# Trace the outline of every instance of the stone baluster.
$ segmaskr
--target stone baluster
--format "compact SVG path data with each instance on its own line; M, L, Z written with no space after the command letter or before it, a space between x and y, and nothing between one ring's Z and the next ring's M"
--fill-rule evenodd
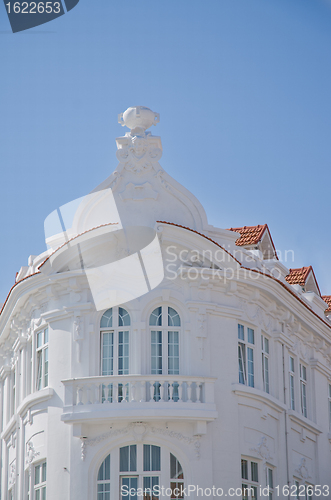
M193 385L194 383L193 382L189 383L191 384L187 383L187 394L188 398L187 402L191 403L192 401Z
M113 394L112 401L113 403L117 403L118 401L118 385L120 385L116 382L113 382L112 386L113 390Z
M82 386L78 388L78 405L83 405L84 388Z
M122 399L121 403L125 403L129 401L129 384L127 383L122 385Z
M161 382L159 387L160 395L160 401L165 401L165 389L164 384L165 386L164 382ZM168 387L168 384L167 385Z
M179 397L178 401L181 402L183 401L183 382L179 382L178 389L178 397Z
M94 399L92 398L91 398L92 386L90 385L89 384L86 388L87 397L87 401L86 404L92 404L91 399Z
M173 381L169 381L169 401L173 402L174 400L173 401L174 389L174 383Z
M104 398L103 404L108 404L109 402L108 398L109 396L109 385L104 385L102 386Z
M94 402L94 404L99 404L101 403L101 399L100 388L100 384L93 384ZM102 384L101 386L101 392L102 390Z
M154 392L155 388L154 384L156 383L150 382L150 401L155 401L154 398Z
M196 384L196 401L197 403L201 403L202 395L202 383L198 382Z
M135 395L136 397L136 382L131 382L130 387L131 385L131 400L129 400L133 403L136 402Z

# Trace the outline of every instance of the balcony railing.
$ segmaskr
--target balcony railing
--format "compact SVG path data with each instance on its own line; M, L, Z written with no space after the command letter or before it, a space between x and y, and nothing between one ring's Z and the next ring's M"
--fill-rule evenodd
M63 381L65 388L64 412L66 416L63 420L73 420L75 415L92 413L97 414L97 418L101 418L100 413L104 414L109 411L113 415L125 416L132 415L139 416L150 410L155 414L186 416L202 415L206 413L215 413L211 418L215 418L216 410L214 400L214 387L215 379L209 377L150 375L124 375L122 376L101 376L67 380Z

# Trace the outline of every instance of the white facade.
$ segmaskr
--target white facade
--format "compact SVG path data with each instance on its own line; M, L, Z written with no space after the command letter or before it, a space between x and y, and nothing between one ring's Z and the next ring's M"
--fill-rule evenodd
M167 174L158 163L162 153L161 140L145 130L158 121L158 115L143 107L131 108L119 119L132 130L117 140L119 165L116 171L72 210L69 226L64 219L65 210L46 235L50 250L29 260L29 265L21 269L0 314L1 396L1 500L76 500L119 500L121 486L140 487L153 485L186 487L186 496L199 497L219 495L242 496L229 488L254 487L247 497L288 498L284 485L301 486L301 498L311 498L306 486L311 485L317 498L319 484L324 498L330 498L331 472L331 323L324 313L326 305L317 292L285 281L288 271L270 252L266 255L261 245L236 246L240 233L208 225L206 214L196 198ZM63 232L54 230L59 222ZM164 261L159 267L160 250Z

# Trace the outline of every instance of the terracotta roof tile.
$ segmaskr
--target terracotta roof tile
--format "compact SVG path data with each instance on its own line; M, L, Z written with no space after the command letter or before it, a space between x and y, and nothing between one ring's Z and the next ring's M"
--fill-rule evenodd
M328 307L325 311L326 314L331 312L331 295L326 295L328 296L322 296L322 298L326 303L328 306Z
M306 280L310 271L311 269L312 271L312 266L307 266L309 267L305 267L293 269L289 269L289 273L285 278L288 283L292 285L297 284L301 285L299 286L303 286L306 284Z
M253 245L258 243L261 239L265 231L268 227L267 224L262 225L252 226L247 226L234 228L230 228L229 230L240 233L241 237L236 240L236 245L239 246Z

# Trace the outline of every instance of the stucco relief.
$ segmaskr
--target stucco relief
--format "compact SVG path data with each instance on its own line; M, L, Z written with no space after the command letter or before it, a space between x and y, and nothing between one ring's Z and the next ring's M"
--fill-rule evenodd
M32 465L34 461L40 454L40 452L37 452L35 449L32 441L28 441L26 445L26 463L29 467L29 473L31 476L32 466Z
M305 480L309 479L311 477L308 470L305 458L302 458L298 467L295 471L295 473Z
M251 448L250 451L256 452L258 456L262 459L264 465L267 461L268 461L272 460L272 456L271 456L267 442L267 438L263 435L260 442L255 448Z
M95 446L111 438L118 437L118 436L131 434L135 441L139 442L142 441L145 436L150 433L166 436L172 439L176 439L188 445L194 445L195 454L198 459L200 458L200 436L189 437L179 432L172 431L167 428L160 428L152 426L150 424L143 422L134 422L123 428L117 429L112 429L109 431L93 438L81 438L81 460L84 461L86 457L87 450L87 446Z

